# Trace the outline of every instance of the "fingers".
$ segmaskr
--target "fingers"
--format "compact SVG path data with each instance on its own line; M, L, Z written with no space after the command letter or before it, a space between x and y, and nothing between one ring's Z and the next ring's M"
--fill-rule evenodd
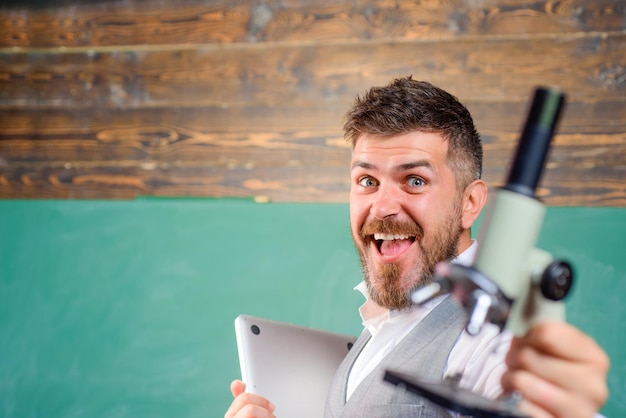
M508 391L516 390L522 393L524 399L519 408L533 417L590 417L599 410L609 396L606 381L609 364L608 358L602 349L589 337L576 328L564 323L543 323L536 326L523 337L514 339L506 359L509 370L503 375L502 382L503 388Z
M599 409L596 409L595 404L582 399L578 399L572 398L571 392L524 370L519 370L512 372L510 371L505 373L502 378L502 385L505 391L517 391L522 393L523 399L518 405L518 409L522 412L534 418L545 418L566 417L570 418L579 417L591 418Z
M605 364L608 369L608 358L595 341L589 336L583 333L577 328L569 324L560 322L543 322L534 326L520 341L524 344L531 345L540 351L550 354L558 353L562 358L574 361L579 361L592 360L596 362L600 365ZM600 356L597 358L592 358L596 355ZM518 344L521 339L517 339Z
M511 370L525 370L561 388L589 399L600 405L604 403L608 395L606 380L609 367L609 361L607 355L591 338L572 326L564 323L543 323L533 329L523 338L514 340L506 359L507 364Z
M273 412L275 408L273 404L270 401L259 395L245 392L245 385L241 380L236 380L231 383L230 388L231 392L235 398L231 404L225 415L225 418L275 418Z
M525 400L521 400L517 405L516 411L526 416L534 418L555 418L553 414L549 413L545 410L533 403Z
M230 389L232 394L235 398L245 391L245 383L242 382L244 381L239 380L235 380L231 382Z

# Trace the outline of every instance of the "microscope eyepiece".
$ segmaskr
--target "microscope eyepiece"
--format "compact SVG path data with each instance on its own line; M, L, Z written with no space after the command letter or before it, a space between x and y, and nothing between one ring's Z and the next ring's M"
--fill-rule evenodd
M556 129L565 101L565 96L559 89L540 87L535 90L533 99L509 173L504 189L533 197L544 167L552 137Z

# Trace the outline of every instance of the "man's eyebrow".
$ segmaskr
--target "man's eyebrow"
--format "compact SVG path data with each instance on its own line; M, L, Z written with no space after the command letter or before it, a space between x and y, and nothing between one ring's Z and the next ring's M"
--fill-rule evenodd
M358 167L358 168L362 168L367 170L371 170L376 168L376 166L370 163L363 161L359 160L355 160L351 165L351 170Z
M434 172L434 167L429 160L418 160L407 163L401 164L394 168L394 171L401 172L410 170L416 168L423 167L428 169ZM362 168L366 170L372 170L376 169L376 165L360 160L355 160L351 165L351 169L358 168Z
M396 171L405 171L410 170L416 168L423 167L428 169L434 172L434 168L431 162L427 160L418 160L416 161L415 161L399 165L400 166L396 167Z

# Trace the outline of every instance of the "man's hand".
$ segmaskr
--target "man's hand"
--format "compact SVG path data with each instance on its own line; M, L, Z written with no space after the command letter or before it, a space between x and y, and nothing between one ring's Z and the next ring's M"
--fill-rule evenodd
M229 387L234 397L234 399L225 415L225 418L275 418L273 412L275 407L270 401L258 395L245 392L245 384L239 380L234 380Z
M505 391L519 391L523 398L518 407L521 411L535 418L591 418L597 413L608 398L607 376L609 365L609 360L605 352L588 336L573 326L558 322L545 322L535 326L523 337L514 339L506 359L509 370L502 376L502 385Z

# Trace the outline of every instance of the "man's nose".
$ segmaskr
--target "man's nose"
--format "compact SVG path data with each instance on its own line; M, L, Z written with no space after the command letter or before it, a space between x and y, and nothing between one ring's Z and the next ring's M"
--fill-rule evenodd
M370 212L376 219L383 219L400 213L401 209L401 191L395 188L386 186L379 188L375 195L371 207Z

